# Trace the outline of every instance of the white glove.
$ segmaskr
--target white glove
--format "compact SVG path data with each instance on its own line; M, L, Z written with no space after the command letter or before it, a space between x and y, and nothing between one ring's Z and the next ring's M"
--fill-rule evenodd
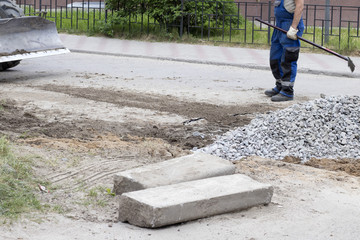
M287 33L287 37L293 40L297 40L298 39L297 34L298 30L293 28L291 25L290 28Z

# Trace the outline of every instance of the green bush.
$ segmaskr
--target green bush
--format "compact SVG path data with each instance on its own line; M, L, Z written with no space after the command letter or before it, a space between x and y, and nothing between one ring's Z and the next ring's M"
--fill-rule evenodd
M206 1L200 2L201 1L188 0L185 4L185 10L186 16L184 19L184 26L197 26L202 25L208 26L206 25L215 26L223 26L225 27L230 25L230 22L236 23L238 18L237 10L237 6L233 0L210 1Z
M117 18L118 23L120 23L129 19L129 17L134 16L142 12L143 0L107 0L106 3L106 8L114 11L113 18L113 19Z
M229 26L231 21L234 23L238 22L237 7L233 0L206 0L202 1L196 0L184 0L184 4L179 0L107 0L107 9L114 11L113 15L109 18L102 28L103 33L109 35L113 35L115 29L122 25L126 25L130 21L135 19L136 17L145 15L157 22L160 26L168 31L172 28L180 29L181 21L183 24L184 28L197 26L212 27L224 27ZM195 35L197 31L192 28L187 31Z
M180 19L182 14L181 5L181 1L177 0L146 0L145 3L146 9L146 13L161 25L167 25L172 24L176 22L180 22Z

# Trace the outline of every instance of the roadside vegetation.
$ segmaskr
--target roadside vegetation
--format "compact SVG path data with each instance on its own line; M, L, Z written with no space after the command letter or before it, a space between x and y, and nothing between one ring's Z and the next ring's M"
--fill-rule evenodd
M86 209L103 208L107 206L109 201L114 198L115 194L108 188L100 186L89 188L85 187L80 187L71 193L77 192L78 196L78 200L69 205L68 203L59 197L62 191L57 192L57 190L61 190L62 186L53 186L48 182L44 182L36 176L33 169L36 164L36 158L28 157L22 157L18 156L12 151L10 142L4 136L0 138L0 225L5 224L10 224L17 221L20 218L24 217L28 219L40 220L42 215L33 215L33 213L53 212L61 214L65 214L74 211L72 205L84 206ZM39 188L46 185L43 193ZM50 203L48 194L50 194L53 202ZM46 194L42 198L41 194Z
M269 35L267 27L261 26L256 22L246 19L239 15L238 8L233 0L198 1L192 0L185 1L181 7L181 1L171 0L107 0L106 10L93 9L74 7L61 8L56 11L49 11L46 16L50 20L55 21L59 31L92 35L103 35L111 37L152 41L173 41L177 42L225 45L255 47L269 47ZM324 34L322 28L318 27L308 26L303 37L316 43L343 53L356 55L360 55L360 40L358 27L356 24L347 28L332 28L328 42L324 41ZM302 47L312 50L317 49L305 42ZM27 7L23 10L28 14L35 12L33 8ZM274 31L270 28L270 34Z
M9 141L5 137L1 137L0 140L0 219L2 224L11 222L17 219L21 214L42 209L42 205L36 197L35 192L38 180L34 177L32 166L32 162L31 158L15 156L11 149Z

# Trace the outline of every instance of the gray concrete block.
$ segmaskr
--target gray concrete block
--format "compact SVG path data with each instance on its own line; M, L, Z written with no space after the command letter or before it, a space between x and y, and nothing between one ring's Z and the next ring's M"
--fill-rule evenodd
M125 193L120 196L119 213L119 220L125 222L142 227L155 228L210 216L245 209L262 204L269 204L271 200L273 192L272 186L260 183L244 175L236 174L181 183Z
M173 159L159 163L149 165L117 173L114 177L114 192L119 195L123 193L128 192L166 185L212 177L233 174L235 173L235 166L230 161L211 155L203 153L196 153L186 156Z

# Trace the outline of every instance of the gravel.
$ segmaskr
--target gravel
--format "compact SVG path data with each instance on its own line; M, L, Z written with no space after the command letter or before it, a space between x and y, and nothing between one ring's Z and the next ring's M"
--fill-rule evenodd
M255 155L273 159L280 160L287 156L299 158L304 162L312 158L328 158L332 159L343 158L358 158L360 154L360 96L326 96L322 95L322 98L300 104L296 104L284 109L260 115L253 119L249 125L230 131L220 137L212 144L200 150L200 151L216 155L229 160L237 160L247 156Z

